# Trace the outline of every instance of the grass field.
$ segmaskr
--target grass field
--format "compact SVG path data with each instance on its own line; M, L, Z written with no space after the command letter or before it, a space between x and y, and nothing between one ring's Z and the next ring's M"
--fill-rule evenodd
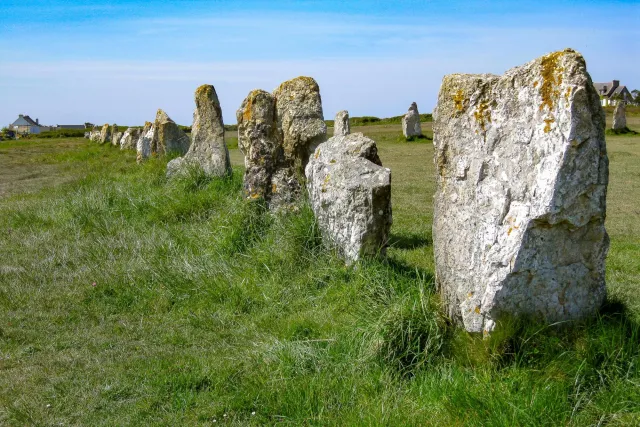
M262 205L241 199L242 157L236 148L230 151L235 170L231 180L209 180L199 175L168 183L164 176L166 159L155 159L138 166L134 154L76 138L0 142L0 425L467 425L471 426L542 425L640 425L640 136L607 137L611 171L606 225L612 239L607 268L609 300L598 319L559 328L513 322L486 341L454 329L442 317L434 291L431 229L434 183L431 141L399 142L400 128L397 124L354 128L377 140L382 163L392 170L394 223L388 261L368 261L349 269L321 245L310 210L278 218L265 213ZM629 117L629 127L640 131L640 117Z

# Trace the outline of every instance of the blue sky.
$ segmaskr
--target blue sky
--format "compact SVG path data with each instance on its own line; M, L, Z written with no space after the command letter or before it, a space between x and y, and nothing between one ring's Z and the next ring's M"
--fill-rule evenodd
M640 1L401 1L196 1L0 1L0 124L8 124L24 112L46 124L72 124L87 121L135 126L154 118L156 109L163 108L177 123L188 124L192 121L194 88L204 83L213 84L220 96L225 123L235 123L235 111L251 89L260 88L271 91L282 81L301 75L313 76L320 85L325 117L330 119L338 110L348 109L352 116L373 115L384 117L402 114L413 100L423 113L432 111L442 77L449 73L500 73L551 51L571 47L583 53L594 81L620 80L632 89L640 88Z

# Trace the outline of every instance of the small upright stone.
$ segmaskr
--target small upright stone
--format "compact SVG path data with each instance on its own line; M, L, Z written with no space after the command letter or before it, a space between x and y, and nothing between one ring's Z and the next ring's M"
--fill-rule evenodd
M151 154L164 155L170 153L177 153L182 156L188 151L190 144L189 138L167 114L163 110L158 109L154 125L154 130L153 139L151 143Z
M101 130L100 135L99 143L102 144L109 142L111 142L111 128L109 124L104 124Z
M324 240L330 246L335 247L348 263L354 262L364 256L384 255L392 222L391 205L391 173L389 169L382 167L375 142L360 133L347 135L335 136L317 147L306 168L307 187L311 204Z
M501 319L513 317L536 318L549 323L578 319L595 314L605 298L605 260L610 242L605 227L608 163L605 141L605 116L582 56L571 49L549 54L506 72L503 76L454 74L443 78L434 118L434 157L437 176L434 203L433 239L436 270L436 281L451 319L460 323L470 332L491 332Z
M100 141L101 133L101 128L97 126L93 126L92 130L90 132L89 139L94 142L98 142Z
M334 124L334 131L333 136L341 136L350 134L350 129L349 114L347 110L342 110L337 113L335 117Z
M420 116L418 110L417 105L414 101L409 108L408 112L403 116L402 121L403 135L407 138L423 136L422 135L420 120Z
M626 117L626 103L623 101L618 101L614 111L612 129L615 130L624 130L627 128Z
M144 127L136 144L137 155L136 160L139 163L149 158L151 154L151 145L154 138L155 132L155 128L154 123L149 122L145 122Z
M205 174L212 176L223 176L231 174L231 167L229 153L223 137L225 133L221 108L215 89L212 85L202 85L195 91L195 100L196 106L192 128L192 141L189 150L184 156L171 160L167 166L167 176L182 172L191 165L201 167Z
M111 133L112 137L111 140L111 145L116 146L120 145L120 141L122 137L123 133L118 130L118 128L117 124L113 124L111 128Z
M120 147L122 150L129 149L136 149L136 145L141 133L141 129L137 128L133 128L129 127L124 133L120 141Z

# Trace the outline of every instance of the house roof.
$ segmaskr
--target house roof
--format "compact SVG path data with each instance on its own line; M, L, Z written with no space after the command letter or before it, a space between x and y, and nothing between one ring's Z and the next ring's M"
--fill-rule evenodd
M615 85L613 81L612 82L600 83L595 83L593 84L597 91L599 95L602 95L606 97L610 97L616 89L618 86Z
M12 123L13 126L40 126L36 122L31 119L28 115L21 115L17 120Z

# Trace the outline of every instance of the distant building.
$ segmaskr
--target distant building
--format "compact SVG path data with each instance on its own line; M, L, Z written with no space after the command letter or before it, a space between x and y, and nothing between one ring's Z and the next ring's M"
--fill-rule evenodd
M33 120L27 115L19 114L19 118L10 125L9 124L9 129L15 131L17 135L32 134L38 134L45 131L50 131L52 127L44 126L39 123L39 119Z
M53 128L56 130L65 129L79 129L83 130L85 129L85 125L84 124L82 125L57 125Z
M615 105L618 99L622 99L628 102L632 102L633 98L630 92L625 85L621 86L619 80L613 80L612 82L604 83L594 83L594 86L600 96L602 106L606 106Z

